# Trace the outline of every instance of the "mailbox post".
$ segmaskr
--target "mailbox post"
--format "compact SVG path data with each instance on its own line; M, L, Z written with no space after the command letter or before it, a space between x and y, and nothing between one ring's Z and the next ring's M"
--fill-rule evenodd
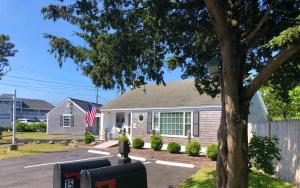
M96 168L106 167L111 165L110 161L106 159L105 160L101 159L102 160L97 159L99 160L93 160L76 162L60 163L59 163L54 166L53 179L53 188L80 188L80 171L83 170L89 169Z
M136 162L134 163L130 163L121 165L105 167L101 168L85 170L81 171L80 178L80 188L147 188L147 175L145 166L140 162Z
M130 149L128 141L124 141L120 143L119 148L119 153L121 154L121 158L119 159L118 160L118 164L123 164L130 163L131 161L131 160L128 155L130 153Z

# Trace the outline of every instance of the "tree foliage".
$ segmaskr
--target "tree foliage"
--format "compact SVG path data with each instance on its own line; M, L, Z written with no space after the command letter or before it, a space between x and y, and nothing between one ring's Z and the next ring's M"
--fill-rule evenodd
M271 120L277 120L296 119L300 119L300 86L298 86L288 92L288 96L289 100L287 101L282 98L278 96L278 91L275 89L271 87L264 87L261 89L262 93L262 96L268 110L268 119Z
M117 87L123 90L125 85L136 87L145 83L150 80L162 83L165 68L181 68L183 72L183 78L194 77L200 92L206 92L214 96L219 92L219 78L209 74L207 63L213 60L220 62L220 51L217 38L210 19L208 10L202 1L176 1L139 0L135 1L123 0L112 1L108 0L84 0L69 4L65 3L57 4L52 4L42 9L45 18L55 21L62 19L80 28L75 34L85 42L84 46L74 44L67 39L47 34L46 38L50 39L50 52L56 56L60 64L68 58L79 64L86 74L91 77L94 83L107 89ZM237 24L241 35L240 39L246 51L244 69L242 73L245 80L249 77L249 70L260 71L264 64L273 57L274 52L277 52L287 45L294 45L299 43L299 23L296 19L299 14L299 1L276 1L272 3L265 1L236 1L234 13L231 21ZM250 34L255 30L257 26L260 32ZM263 24L256 24L262 22Z
M9 71L10 68L8 59L9 57L13 57L17 51L13 48L15 47L14 44L9 41L10 40L9 36L1 34L0 35L0 80L2 76Z

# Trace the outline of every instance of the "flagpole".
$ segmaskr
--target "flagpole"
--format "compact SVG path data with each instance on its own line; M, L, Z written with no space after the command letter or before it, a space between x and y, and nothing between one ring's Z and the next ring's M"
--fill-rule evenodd
M99 95L98 94L98 90L99 90L97 86L96 89L96 104L98 104L98 99Z

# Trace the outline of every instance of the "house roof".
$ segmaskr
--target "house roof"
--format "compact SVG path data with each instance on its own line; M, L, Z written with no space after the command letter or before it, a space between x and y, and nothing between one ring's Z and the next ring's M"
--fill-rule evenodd
M186 107L209 106L221 106L220 96L213 98L205 94L200 95L196 88L193 80L181 80L173 82L169 83L166 83L166 86L160 85L149 85L126 92L114 100L103 106L101 109L112 109L135 108L152 108L175 107Z
M98 104L90 102L77 99L72 98L68 98L75 103L81 108L85 111L87 111L88 107L89 102L90 103L95 106L97 110L96 112L99 113L100 113L100 112L99 108L103 105L99 104Z
M50 110L54 108L54 106L46 101L45 100L33 99L17 98L18 99L22 101L22 106L23 108L40 109L48 109Z

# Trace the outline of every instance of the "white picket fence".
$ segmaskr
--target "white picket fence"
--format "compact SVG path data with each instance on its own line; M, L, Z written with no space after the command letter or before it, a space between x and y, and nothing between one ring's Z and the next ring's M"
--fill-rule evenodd
M250 132L253 131L256 135L263 136L276 136L279 140L279 147L281 150L282 161L277 162L275 170L276 172L276 176L281 179L288 181L300 187L300 120L286 120L282 121L274 121L252 124L249 125L249 135L250 139L252 135Z

